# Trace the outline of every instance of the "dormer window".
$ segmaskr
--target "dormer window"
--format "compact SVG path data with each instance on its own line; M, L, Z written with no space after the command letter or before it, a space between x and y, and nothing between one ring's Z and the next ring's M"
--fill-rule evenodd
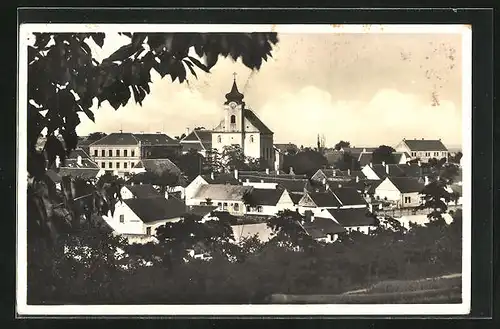
M235 115L231 115L230 119L230 123L233 124L237 123L236 122L236 116Z

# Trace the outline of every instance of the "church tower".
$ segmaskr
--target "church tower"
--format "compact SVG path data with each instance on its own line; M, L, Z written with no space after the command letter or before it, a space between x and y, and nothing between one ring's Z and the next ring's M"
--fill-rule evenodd
M243 101L244 95L240 93L237 87L235 75L234 73L234 78L232 87L229 93L225 95L226 100L224 104L225 121L224 128L225 132L244 132L244 117L243 113L245 104Z

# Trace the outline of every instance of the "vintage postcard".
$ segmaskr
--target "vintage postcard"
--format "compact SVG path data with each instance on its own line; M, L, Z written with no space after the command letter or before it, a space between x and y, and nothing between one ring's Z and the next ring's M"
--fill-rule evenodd
M19 36L17 311L18 315L212 315L447 315L470 313L471 205L471 28L464 25L224 25L22 24Z

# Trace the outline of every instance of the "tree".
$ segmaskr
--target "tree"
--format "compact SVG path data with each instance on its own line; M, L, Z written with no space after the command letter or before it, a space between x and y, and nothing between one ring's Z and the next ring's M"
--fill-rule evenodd
M102 132L92 132L94 133L90 133L87 138L87 141L96 141L101 139L106 136L107 136L107 134Z
M206 160L198 151L194 149L190 149L188 152L175 159L175 163L183 173L186 176L191 180L197 177L198 175L208 173L204 169L206 164Z
M446 182L438 178L425 186L421 193L423 202L417 209L431 209L431 212L426 216L432 221L445 222L441 214L446 213L448 208L447 205L452 199L451 193L446 190Z
M179 136L175 136L174 138L179 141L185 138L186 136L186 135L184 132L183 134Z
M298 249L301 250L307 250L316 245L316 241L305 231L302 225L304 218L300 213L289 210L279 211L276 216L270 219L267 225L272 229L274 235L271 240L273 242L287 249L294 250Z
M179 174L168 171L167 170L158 172L147 170L145 172L139 173L134 175L130 177L128 182L131 183L140 184L140 183L154 185L159 187L161 194L165 194L170 187L176 186L180 184L180 178Z
M340 170L344 171L349 169L350 170L360 170L360 165L358 159L355 157L349 152L344 152L340 158L335 162L335 167Z
M238 145L227 145L223 147L221 155L221 160L223 165L227 170L232 171L236 169L239 170L248 170L247 158L244 154L243 149Z
M131 40L100 63L93 57L91 43L102 48L105 38L105 33L35 33L35 44L28 46L28 65L27 154L28 172L38 182L46 182L45 169L53 165L58 155L63 162L68 153L76 148L78 140L76 129L80 122L78 112L83 112L94 122L93 104L97 100L98 108L105 100L115 109L126 106L131 98L140 105L150 90L151 70L158 72L162 78L169 74L173 81L185 82L189 73L196 78L198 69L208 73L217 62L219 56L242 59L243 64L249 68L258 70L271 54L272 46L278 42L276 33L252 33L248 34L232 33L211 34L203 33L121 33ZM57 202L48 192L49 187L45 184L30 195L34 199L42 219L37 221L54 230L57 225L52 222L52 215L49 205ZM112 207L113 200L106 198L104 192L96 190L93 195L100 198L98 202L103 211ZM41 151L37 151L36 144L43 130L47 130L47 139ZM197 56L204 59L204 63L188 54L191 48L195 49ZM56 137L62 135L62 141Z
M338 151L344 148L349 148L350 146L350 142L341 140L342 141L339 141L336 145L335 143L334 149Z
M450 156L449 155L448 162L458 164L460 164L460 161L463 156L463 153L460 151L455 154L456 155Z
M447 163L442 165L439 169L439 176L447 185L453 184L459 174L460 170L458 165L451 163Z
M221 155L217 149L213 148L214 149L207 150L205 156L205 161L203 169L204 174L205 173L211 173L220 172L223 170L223 166L222 162Z
M385 145L380 145L378 148L373 151L372 156L372 162L375 164L380 164L384 162L387 164L392 164L394 163L394 159L392 155L395 151L395 149L389 146Z

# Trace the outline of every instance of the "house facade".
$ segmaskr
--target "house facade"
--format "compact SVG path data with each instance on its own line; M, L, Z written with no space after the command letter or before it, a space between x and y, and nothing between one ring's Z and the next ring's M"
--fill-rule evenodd
M448 160L449 155L449 151L439 138L439 140L413 139L403 139L400 143L396 145L395 150L398 152L405 152L410 155L411 159L419 159L423 162L427 162L431 159L434 158L438 160L444 158Z
M137 134L120 132L118 133L112 133L97 141L89 145L91 159L101 168L121 176L127 175L134 171L133 169L141 159L149 158L152 154L167 153L176 153L180 147L179 143L174 140L167 135L162 133L152 134Z
M425 185L419 179L407 177L387 177L375 188L375 198L392 202L397 208L413 208L419 206L421 203L421 197L420 193Z

